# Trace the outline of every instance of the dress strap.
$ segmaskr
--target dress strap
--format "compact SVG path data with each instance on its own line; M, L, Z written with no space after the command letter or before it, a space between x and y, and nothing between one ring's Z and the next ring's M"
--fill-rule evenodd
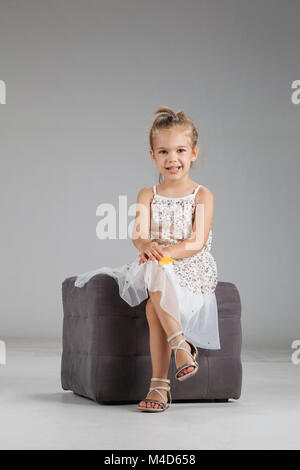
M194 193L194 195L195 197L200 187L202 187L202 185L198 185L194 191L193 195Z
M156 195L156 185L154 185L153 188L154 195Z

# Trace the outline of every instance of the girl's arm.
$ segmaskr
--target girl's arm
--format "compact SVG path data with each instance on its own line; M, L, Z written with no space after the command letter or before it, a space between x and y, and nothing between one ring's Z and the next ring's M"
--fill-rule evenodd
M175 259L189 257L199 253L207 241L212 224L214 209L214 197L212 192L207 187L201 187L198 191L195 198L196 205L195 214L192 230L192 237L168 247L164 248L164 253L168 256Z
M151 199L153 195L152 188L144 188L138 193L136 205L136 216L132 236L133 243L140 252L140 259L139 264L146 262L148 259L153 260L161 260L164 256L164 251L158 244L150 239L151 217Z
M139 251L143 248L144 244L150 241L150 203L151 191L149 191L149 188L144 188L139 191L137 198L136 205L136 213L132 235L132 241L134 245Z

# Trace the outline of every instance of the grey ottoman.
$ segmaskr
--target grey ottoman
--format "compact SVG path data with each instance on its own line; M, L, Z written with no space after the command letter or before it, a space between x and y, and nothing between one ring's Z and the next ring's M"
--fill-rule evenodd
M106 274L97 274L83 288L74 287L75 277L69 277L62 282L63 318L63 350L61 366L61 376L62 388L101 403L131 402L136 403L142 400L148 393L152 371L149 343L149 330L145 312L146 300L136 307L130 307L119 295L118 286L115 280ZM176 368L173 353L171 359L169 373L172 397L173 401L195 400L200 401L226 401L240 398L242 379L241 348L242 339L241 326L241 303L239 293L235 285L227 282L219 282L216 289L216 294L219 316L220 350L208 350L198 348L199 354L198 358L199 370L195 376L184 382L178 382L174 377Z

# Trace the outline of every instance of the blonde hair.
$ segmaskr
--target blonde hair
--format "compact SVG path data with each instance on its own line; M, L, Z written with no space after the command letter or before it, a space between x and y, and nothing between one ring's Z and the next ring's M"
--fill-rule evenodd
M197 145L198 139L198 132L191 118L187 114L180 110L176 112L169 107L165 106L156 110L153 114L159 114L155 119L150 130L149 136L149 140L150 146L153 151L154 147L154 138L156 133L163 129L169 129L175 127L179 127L186 128L190 134L191 144L192 150ZM160 172L159 177L159 183L161 183L162 176ZM191 165L192 168L193 161Z

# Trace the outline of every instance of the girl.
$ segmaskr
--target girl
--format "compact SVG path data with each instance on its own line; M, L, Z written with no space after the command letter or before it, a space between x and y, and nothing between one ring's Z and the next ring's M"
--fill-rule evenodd
M147 397L139 403L138 409L142 411L160 412L166 410L172 402L168 374L171 352L175 352L176 371L175 378L181 381L191 377L199 370L196 360L198 353L197 347L208 349L220 349L218 322L218 313L215 292L217 281L217 267L211 252L214 199L212 192L207 188L194 182L189 175L191 165L197 158L199 149L197 145L198 133L191 119L182 111L174 112L171 108L163 107L156 111L157 116L150 131L150 157L160 172L159 185L141 189L137 197L137 207L132 240L139 253L132 262L117 268L105 267L77 276L75 286L82 287L94 274L105 273L110 275L118 282L120 296L133 307L147 299L146 314L149 327L152 370L151 386Z

